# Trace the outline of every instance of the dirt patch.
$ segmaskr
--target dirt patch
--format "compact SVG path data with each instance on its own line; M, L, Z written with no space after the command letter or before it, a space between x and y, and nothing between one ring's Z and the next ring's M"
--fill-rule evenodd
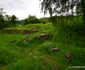
M56 61L52 58L49 56L48 55L44 56L45 60L46 58L47 60L55 63Z
M41 59L41 63L47 66L48 65L48 61L44 59Z

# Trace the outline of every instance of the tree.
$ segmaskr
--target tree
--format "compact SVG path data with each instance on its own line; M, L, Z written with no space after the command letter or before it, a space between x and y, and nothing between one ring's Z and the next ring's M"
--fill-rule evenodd
M6 14L4 17L4 19L6 23L6 27L12 27L13 25L13 23L11 21L11 16Z
M49 21L50 23L49 18L41 18L39 19L40 23L46 24L44 23L49 23Z
M24 21L24 25L27 25L28 23L28 19L25 19Z
M85 31L85 0L81 0L81 5L83 14L83 18L84 28Z
M18 20L18 18L14 15L12 15L11 20L11 21L15 26L16 24L16 23Z
M39 23L39 21L36 16L33 16L29 15L27 19L28 19L28 23Z
M5 28L6 27L4 18L3 14L6 12L3 12L3 8L0 8L0 29Z
M69 13L70 10L71 12L70 16L71 14L72 16L74 12L73 11L75 10L72 10L76 7L78 9L75 9L77 13L83 14L84 27L85 29L85 0L41 0L43 1L39 0L41 1L41 9L44 13L45 15L48 11L50 15L51 18L52 16L52 14L59 15L66 15L64 14L69 15L70 11Z
M6 22L7 21L11 21L11 16L6 14L5 17Z
M45 15L48 11L50 15L51 18L52 16L52 14L58 15L61 14L59 15L64 15L68 13L70 12L68 11L71 11L71 15L73 15L74 9L73 11L74 7L75 7L82 1L80 0L45 0L41 1L41 9L44 13Z

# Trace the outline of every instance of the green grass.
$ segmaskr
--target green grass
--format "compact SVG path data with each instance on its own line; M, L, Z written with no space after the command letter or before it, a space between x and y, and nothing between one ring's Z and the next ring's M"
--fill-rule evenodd
M25 26L16 27L12 28L6 28L13 30L11 29L18 30L16 29L23 30L29 30L33 27L36 27L34 28L40 31L38 32L30 35L26 34L12 34L0 33L0 70L83 70L85 69L75 69L77 68L72 69L72 68L70 69L69 66L85 66L85 37L85 33L82 26L83 26L82 21L77 22L75 18L75 21L69 20L69 22L68 23L61 21L63 22L59 22L59 25L56 21L57 26L54 28L51 23L45 24L29 24ZM43 33L50 34L51 36L51 37L45 40L40 40L34 37L39 36L41 35L39 34L45 34ZM73 58L71 59L66 58L65 55L65 54L69 52L70 52L74 54ZM55 52L51 52L51 49L56 47L59 48L59 51ZM14 40L16 40L16 42L11 42ZM73 24L75 23L77 23L77 24Z

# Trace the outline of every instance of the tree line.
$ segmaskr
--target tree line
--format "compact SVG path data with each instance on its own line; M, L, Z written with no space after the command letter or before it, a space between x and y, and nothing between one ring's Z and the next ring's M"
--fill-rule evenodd
M42 23L43 24L51 22L49 20L49 18L37 18L36 16L30 15L29 15L27 19L26 17L23 21L23 25L29 24L33 24L37 23L35 24Z
M3 8L0 8L0 29L8 27L16 26L17 21L18 23L18 18L14 15L11 16L6 14L3 10Z
M6 28L9 27L14 27L20 25L34 24L43 23L44 24L49 22L49 18L37 18L36 16L32 15L30 15L26 18L22 20L20 20L14 15L10 15L12 16L5 14L7 13L3 11L3 8L0 8L0 29Z

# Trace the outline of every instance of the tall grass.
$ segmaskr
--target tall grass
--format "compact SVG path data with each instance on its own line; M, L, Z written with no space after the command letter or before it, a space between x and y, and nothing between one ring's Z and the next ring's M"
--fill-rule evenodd
M31 27L34 27L39 30L39 31L40 32L29 35L9 34L5 34L1 33L0 36L0 45L2 46L0 50L1 51L0 53L5 53L5 55L0 55L1 56L0 59L1 67L6 66L8 67L5 69L12 70L56 70L73 70L73 69L70 69L69 68L69 66L84 66L85 64L85 42L85 32L83 30L83 25L82 16L74 16L63 17L64 16L60 17L52 18L56 20L53 20L53 27L51 23L45 24L30 24L23 27L23 31L26 26L26 29L31 29ZM39 36L45 33L52 35L52 37L43 41L37 39L36 37ZM65 57L66 52L67 53L69 52L73 53L73 58L71 59ZM59 48L59 51L55 52L56 53L51 52L52 47L53 48ZM14 43L11 43L10 41L13 40L18 40ZM6 64L5 59L8 62L10 63ZM12 29L17 29L15 28L9 28ZM78 69L74 69L74 70L77 70ZM17 28L19 29L18 26ZM28 40L31 39L33 40ZM36 59L35 57L36 55ZM2 63L3 61L3 65ZM79 70L81 70L80 68ZM24 36L26 37L23 37Z

